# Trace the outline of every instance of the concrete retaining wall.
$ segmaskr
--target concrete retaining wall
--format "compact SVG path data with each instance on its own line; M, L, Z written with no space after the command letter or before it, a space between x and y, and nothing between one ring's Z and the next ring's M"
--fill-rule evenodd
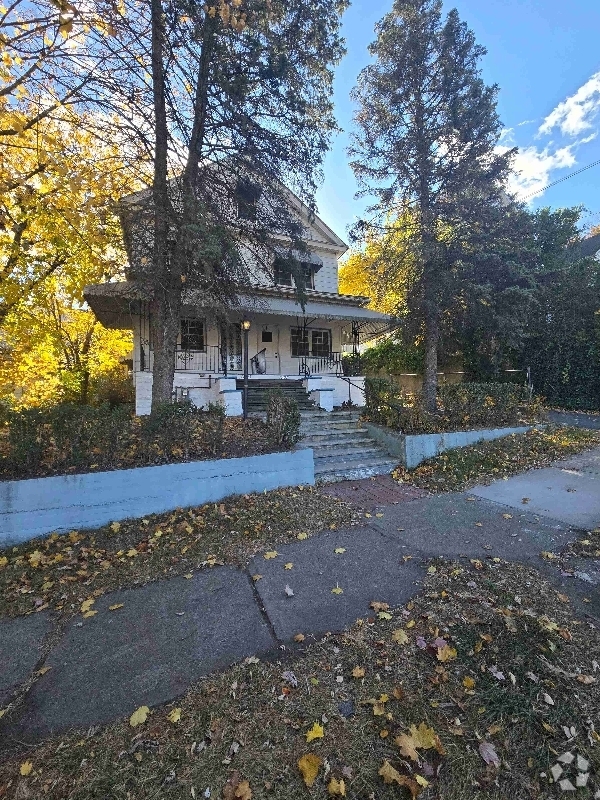
M436 434L406 435L395 432L387 428L367 422L365 424L370 436L382 445L390 454L398 457L400 462L408 469L413 469L426 459L434 457L445 451L471 445L484 440L493 440L515 434L524 433L530 430L532 426L452 432Z
M94 528L111 522L220 500L232 494L242 494L298 485L315 485L313 449L299 449L295 451L240 458L174 464L152 467L4 482L0 483L0 546L11 545L56 531L62 532L85 527Z

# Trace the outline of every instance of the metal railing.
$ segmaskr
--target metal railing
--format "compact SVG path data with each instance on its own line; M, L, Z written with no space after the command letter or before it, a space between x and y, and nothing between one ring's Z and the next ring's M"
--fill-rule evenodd
M299 374L308 377L312 375L331 374L338 376L343 374L342 359L342 354L339 352L332 352L325 356L318 356L312 355L302 356L299 363Z
M207 346L204 351L200 351L177 349L175 355L175 367L176 371L190 371L195 372L218 373L223 371L221 355L221 349L217 346Z
M200 373L217 374L222 374L225 370L220 346L208 346L202 351L186 350L178 348L175 353L175 371L187 371ZM141 371L153 371L154 354L152 350L148 350L142 347L140 358L140 367Z

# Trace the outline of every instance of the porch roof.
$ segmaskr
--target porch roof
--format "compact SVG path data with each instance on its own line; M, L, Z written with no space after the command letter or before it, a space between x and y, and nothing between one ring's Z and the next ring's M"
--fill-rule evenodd
M357 323L363 340L380 335L398 327L399 321L393 317L367 308L369 297L338 294L306 290L307 300L304 311L298 302L293 288L263 286L239 295L237 310L243 314L296 317L309 320L346 321ZM149 300L148 290L133 281L126 281L86 286L84 290L84 298L104 327L115 328L133 327L133 316L140 314L140 301ZM185 293L183 300L184 306L203 307L202 296L193 290Z

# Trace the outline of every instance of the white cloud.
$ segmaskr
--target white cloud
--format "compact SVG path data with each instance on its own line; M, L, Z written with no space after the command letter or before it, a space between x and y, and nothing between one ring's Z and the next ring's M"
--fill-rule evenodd
M597 72L570 97L558 104L544 120L538 131L538 136L549 134L554 128L558 127L563 135L574 136L593 126L593 122L600 111L600 72Z
M518 199L522 199L535 192L541 192L551 182L550 173L555 170L571 167L577 163L572 151L576 144L560 148L552 153L547 147L540 151L534 146L520 148L513 162L513 172L508 179L507 188L511 194L515 194ZM510 148L503 146L498 148L498 152L504 152Z

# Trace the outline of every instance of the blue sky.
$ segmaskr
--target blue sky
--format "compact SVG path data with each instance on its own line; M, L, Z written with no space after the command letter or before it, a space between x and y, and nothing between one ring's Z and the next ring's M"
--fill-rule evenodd
M488 52L482 61L482 74L486 83L499 85L498 111L505 127L504 144L519 146L520 152L516 166L522 174L515 175L512 184L523 197L600 158L600 2L594 0L518 0L459 0L444 4L445 12L456 6L462 19L474 31L477 42L485 46ZM348 96L359 72L369 59L367 48L374 37L374 24L391 8L392 0L354 0L343 21L348 53L337 69L335 85L336 114L343 133L337 136L325 164L325 181L317 196L320 216L341 236L347 240L347 228L363 211L367 201L354 199L356 184L345 153L354 110ZM550 206L554 208L583 204L590 212L582 221L588 224L600 224L600 164L547 190L530 201L530 207Z

